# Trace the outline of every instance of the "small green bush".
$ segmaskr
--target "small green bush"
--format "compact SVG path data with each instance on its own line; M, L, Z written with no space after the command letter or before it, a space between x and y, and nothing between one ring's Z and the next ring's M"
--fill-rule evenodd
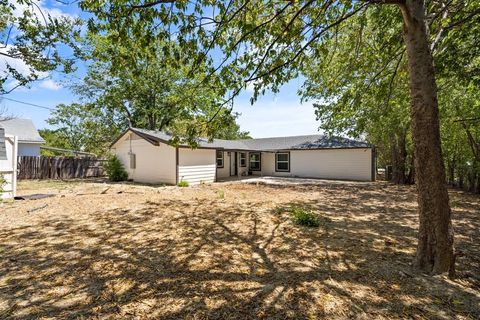
M3 175L4 174L0 174L0 195L2 194L4 190L3 187L6 185L6 181Z
M320 223L317 215L311 210L306 209L301 207L292 207L290 210L290 214L294 221L297 224L309 227L319 227Z
M224 199L225 198L225 194L224 190L218 190L217 192L218 196L220 199Z
M113 155L109 157L107 162L104 166L108 177L110 181L114 181L116 182L120 181L124 181L128 179L128 174L121 163L119 159L116 155Z
M181 187L188 187L189 185L188 181L182 180L179 182L178 181L178 186Z

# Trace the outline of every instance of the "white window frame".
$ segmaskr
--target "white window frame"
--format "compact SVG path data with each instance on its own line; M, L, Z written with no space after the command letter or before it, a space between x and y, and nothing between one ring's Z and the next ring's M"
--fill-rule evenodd
M224 168L224 152L220 150L217 150L216 153L216 162L217 168ZM221 165L218 164L220 159L221 163ZM221 157L219 157L219 154L221 154Z
M247 167L247 153L245 152L240 152L240 167ZM243 159L243 164L242 165L242 161ZM242 157L243 154L243 158Z
M290 172L290 152L279 152L275 153L275 171L278 172ZM279 163L287 163L288 168L286 169L279 169L278 166ZM287 160L280 160L278 159L278 155L287 155Z

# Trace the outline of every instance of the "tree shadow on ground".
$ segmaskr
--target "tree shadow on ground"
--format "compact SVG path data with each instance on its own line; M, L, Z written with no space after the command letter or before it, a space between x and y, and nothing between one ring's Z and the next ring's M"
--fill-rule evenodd
M96 211L77 217L51 217L33 225L10 228L0 231L0 317L24 319L47 317L59 318L92 317L110 318L239 319L268 318L272 319L353 318L430 318L449 319L459 315L474 319L480 317L479 280L474 275L478 270L478 242L480 225L469 204L457 204L460 243L467 254L459 268L460 279L456 282L412 273L409 266L415 246L416 209L411 203L412 192L407 189L384 189L366 185L345 192L342 186L296 187L293 191L314 193L312 197L283 203L273 208L257 201L226 201L222 199L198 199L188 200L159 198L145 201L141 207ZM277 209L292 205L307 206L319 214L321 226L313 229L294 225L287 214ZM274 187L252 188L252 192L274 192Z

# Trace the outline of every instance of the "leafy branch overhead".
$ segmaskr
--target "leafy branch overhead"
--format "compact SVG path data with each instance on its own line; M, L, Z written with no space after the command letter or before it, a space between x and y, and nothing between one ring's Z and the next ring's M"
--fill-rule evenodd
M14 2L3 0L0 3L0 55L3 61L3 71L0 75L0 94L6 94L19 87L41 78L47 77L51 71L58 70L62 72L69 73L75 70L74 64L76 57L82 55L78 42L80 35L80 27L82 23L80 19L66 15L60 15L54 14L44 7L41 2L34 0L23 0Z

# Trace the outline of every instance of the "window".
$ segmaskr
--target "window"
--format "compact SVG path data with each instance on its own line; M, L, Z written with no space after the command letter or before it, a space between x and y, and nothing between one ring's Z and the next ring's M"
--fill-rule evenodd
M290 153L288 152L284 152L280 153L276 153L275 155L276 163L276 171L279 172L289 172L290 170Z
M250 170L255 171L260 171L261 169L261 154L259 153L250 153Z
M217 151L216 153L216 157L217 167L219 168L223 168L224 166L224 162L223 151Z
M246 167L247 160L246 155L246 153L242 152L240 154L240 167Z

